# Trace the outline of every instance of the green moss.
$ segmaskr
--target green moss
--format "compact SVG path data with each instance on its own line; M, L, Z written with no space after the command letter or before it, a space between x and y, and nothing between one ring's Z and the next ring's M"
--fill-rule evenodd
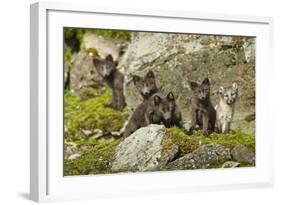
M120 130L128 116L124 113L104 106L109 103L111 99L111 92L108 88L103 90L101 89L97 90L93 89L89 90L92 97L86 100L82 100L78 97L73 95L70 91L66 90L64 93L64 123L65 127L64 136L66 142L74 142L78 147L81 156L75 159L64 159L64 176L96 174L106 174L111 173L111 163L113 159L114 151L115 147L120 143L122 139L116 139L111 136L99 139L88 137L83 134L82 130L90 130L98 129L111 132ZM239 130L230 132L229 134L222 134L214 133L209 136L211 137L204 137L200 132L196 132L192 135L187 135L179 128L174 127L165 129L165 135L162 142L163 151L169 151L174 145L178 145L180 152L179 157L191 152L198 148L202 144L218 143L230 148L232 148L239 143L244 145L253 151L255 151L255 136L244 134ZM217 162L210 165L210 168L222 167L223 162ZM247 164L241 164L242 166L251 166Z
M90 32L99 35L112 38L117 38L126 40L130 40L131 38L131 32L126 31L110 30L91 29L69 28L65 28L64 31L65 38L70 39L76 38L81 44L83 37L83 36L86 32Z
M76 39L81 43L83 38L84 32L85 34L85 29L73 28L64 28L64 35L65 39Z
M96 33L94 34L100 35L106 37L113 38L117 38L125 40L130 41L131 37L131 32L125 31L109 30L87 30L87 32Z
M78 145L79 153L83 154L75 159L64 159L64 176L78 175L99 174L111 173L110 168L115 146L120 143L121 139L116 139L112 136L108 136L106 138L97 139L85 136L81 130L90 130L99 129L104 132L107 131L111 132L114 131L118 131L122 128L124 123L127 118L127 114L115 110L104 106L109 103L111 99L111 91L108 89L103 90L99 89L100 90L91 89L91 98L86 100L82 100L78 97L73 95L70 91L66 90L64 93L64 123L65 127L64 136L66 142L73 142Z
M64 54L64 62L67 62L71 63L71 59L72 53L70 50L67 50Z
M165 136L162 142L163 151L168 150L170 149L172 145L178 145L180 150L180 156L182 156L193 151L198 148L201 144L210 144L214 143L221 144L232 149L235 145L239 144L243 144L244 145L251 150L255 152L255 137L252 135L245 134L243 133L239 130L235 131L231 131L230 133L226 134L217 133L213 133L208 137L203 136L200 132L196 132L195 131L193 135L186 135L181 129L174 127L172 128L166 128L165 131Z
M123 40L130 41L131 37L131 32L126 31L108 30L87 29L80 28L64 28L64 41L69 43L68 44L69 46L70 44L76 52L80 50L80 46L82 43L85 32L94 33L101 36L112 38L122 39ZM73 53L73 50L65 50L64 55L64 61L66 62L70 62L71 57Z
M93 89L91 91L92 98L83 101L78 97L73 95L68 91L65 92L64 97L64 123L65 129L64 136L66 141L70 141L74 142L79 145L84 143L85 139L82 130L90 130L99 129L103 131L107 131L111 132L114 131L118 131L122 128L125 121L127 117L127 114L104 106L109 103L111 99L111 92L108 88L103 92Z
M111 162L113 161L114 149L120 142L121 139L117 140L113 139L106 141L100 141L98 140L93 144L87 147L87 150L79 157L75 159L65 159L64 162L64 176L82 175L97 174L106 174L111 173Z
M178 145L179 147L180 152L180 156L182 156L193 151L194 150L199 147L199 142L200 141L196 140L190 136L186 135L183 131L176 127L172 127L174 128L166 128L165 131L165 135L162 141L162 151L167 151L171 149L173 145Z
M225 162L226 161L217 161L212 163L207 167L211 169L212 168L221 168L222 166ZM255 167L255 164L245 163L240 162L239 168L240 167Z

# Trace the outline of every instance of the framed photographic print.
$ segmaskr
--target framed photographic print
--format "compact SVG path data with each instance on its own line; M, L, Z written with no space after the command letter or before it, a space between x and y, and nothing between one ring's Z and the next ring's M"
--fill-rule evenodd
M273 134L270 128L271 113L264 108L272 106L269 100L270 79L272 68L272 19L268 17L257 17L198 13L178 11L156 11L152 10L97 8L93 5L53 3L37 3L31 5L31 34L30 38L31 50L31 141L31 171L30 196L32 200L40 201L64 200L149 194L259 187L268 187L273 185L273 165L272 156Z

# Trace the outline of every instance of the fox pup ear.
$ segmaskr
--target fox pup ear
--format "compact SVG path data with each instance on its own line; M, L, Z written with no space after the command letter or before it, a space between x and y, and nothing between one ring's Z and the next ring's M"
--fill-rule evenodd
M108 62L113 62L113 58L111 54L110 54L106 56L105 60Z
M190 81L189 80L188 84L191 90L195 90L198 86L198 84L196 82Z
M151 78L155 78L153 71L149 71L146 75L146 77Z
M238 88L238 84L235 82L232 83L232 88L235 90L239 89Z
M140 81L141 79L139 76L135 75L133 75L133 83L136 84L136 82Z
M223 94L224 90L224 88L225 87L221 86L219 88L219 94Z
M96 58L95 58L94 57L93 62L96 68L99 64L100 62L100 60Z
M175 100L174 96L172 92L169 92L167 96L167 99L171 101L174 101Z
M161 102L161 97L157 95L155 95L154 98L154 103L155 105L159 105Z
M210 82L208 78L205 78L202 82L201 86L202 85L208 85L209 87L210 83Z

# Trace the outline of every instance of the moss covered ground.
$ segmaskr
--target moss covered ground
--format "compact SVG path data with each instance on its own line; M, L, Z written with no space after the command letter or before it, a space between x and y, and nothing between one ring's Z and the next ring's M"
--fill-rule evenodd
M83 131L84 130L91 131L98 129L109 133L114 131L118 131L123 127L125 120L129 117L126 113L114 110L105 106L111 99L111 91L108 89L99 90L91 89L90 91L91 97L85 100L73 95L68 90L64 94L64 136L65 146L73 146L74 143L81 155L74 159L64 159L64 176L96 174L106 174L111 173L111 163L113 159L114 149L123 139L109 135L99 138L93 138L90 133L87 137ZM251 150L255 152L255 137L252 135L245 134L240 130L232 131L228 134L223 134L213 133L208 137L204 137L199 131L192 134L194 135L187 135L180 129L176 127L171 128L165 128L165 134L162 143L163 152L170 150L173 145L179 145L180 157L197 149L200 145L205 144L217 143L225 146L231 148L238 144L242 144ZM210 168L220 167L222 164L215 164L210 166ZM244 164L240 166L250 166L246 164Z
M213 133L208 137L203 136L199 131L193 133L193 135L187 135L180 129L176 127L172 127L174 128L166 128L165 131L165 136L162 142L163 149L168 149L174 144L179 146L181 153L181 155L184 155L193 151L198 148L201 144L209 144L214 143L221 144L232 149L235 145L239 144L243 144L244 145L248 148L253 151L255 151L255 138L253 135L245 134L240 130L233 131L233 129L230 133L226 134L218 133Z
M119 131L122 127L128 115L105 106L111 99L111 92L108 88L102 91L97 91L92 88L92 97L86 100L81 100L78 96L73 96L70 92L66 92L64 98L64 123L65 129L64 136L66 141L74 142L77 144L84 144L85 137L82 130L90 130L99 129L105 132Z
M82 153L81 156L75 159L64 159L64 176L75 175L85 175L90 174L105 173L109 172L110 160L113 154L114 147L119 143L121 139L117 139L113 136L108 135L104 138L97 139L90 136L86 136L83 132L84 129L90 132L96 129L101 129L104 133L109 132L118 131L122 128L124 123L128 116L124 113L107 107L104 105L108 104L111 99L111 91L107 89L100 91L92 89L91 91L92 97L86 100L82 100L78 97L73 95L68 91L65 92L64 97L64 139L66 146L74 143Z
M235 147L236 145L241 144L245 145L249 149L255 153L255 136L253 135L243 133L241 130L231 130L230 133L225 134L221 133L213 133L208 137L203 136L200 131L195 132L191 135L187 135L180 129L176 127L171 128L165 128L165 135L162 142L163 152L167 151L171 149L173 145L178 145L180 152L179 157L191 152L198 148L200 145L209 144L220 144L231 149ZM218 162L218 163L211 165L210 168L214 168L221 167L223 162ZM243 163L239 166L243 167L254 166L252 165Z

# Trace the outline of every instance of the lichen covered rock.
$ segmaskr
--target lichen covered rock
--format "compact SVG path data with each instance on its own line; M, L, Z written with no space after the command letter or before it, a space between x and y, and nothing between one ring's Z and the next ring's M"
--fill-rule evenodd
M249 150L246 146L242 144L238 144L231 150L231 154L234 160L239 162L253 164L255 163L255 155L253 151Z
M96 70L93 64L93 59L87 52L81 51L73 57L72 64L69 75L70 75L69 80L70 78L69 86L71 91L75 94L79 96L81 96L91 88L99 88L103 86L104 86L104 84L103 79L99 75Z
M127 41L119 39L115 39L106 37L89 32L84 34L81 44L81 49L78 53L74 53L69 60L71 62L65 62L65 79L67 79L69 74L69 86L72 92L77 95L81 96L88 92L89 88L99 88L104 86L104 82L97 72L93 63L93 57L105 58L108 54L112 54L114 61L119 61L123 50L127 45Z
M158 160L160 159L161 155L161 142L163 138L164 134L163 130L163 126L159 125L149 125L151 126L141 128L128 137L117 146L115 152L114 160L112 164L112 170L116 172L117 171L134 171L132 172L141 171L151 171L159 169L159 164Z
M186 35L158 33L139 32L131 34L131 42L119 66L124 68L126 80L125 89L125 96L128 107L132 110L143 100L132 82L132 75L138 75L143 76L150 70L154 71L156 78L156 82L163 92L167 93L171 91L175 94L179 108L182 112L183 118L186 122L190 120L190 110L191 94L187 82L189 80L201 80L206 77L210 77L212 94L211 96L213 104L218 103L218 97L216 94L220 85L228 86L233 80L238 83L240 92L236 107L239 112L234 117L233 129L239 128L243 128L245 132L253 134L255 129L254 124L244 121L245 116L256 111L253 105L255 97L254 87L255 83L255 54L254 50L255 46L255 38L249 38L225 36L201 35Z
M187 135L181 130L178 128L165 128L160 125L151 125L139 129L121 142L115 149L114 160L112 164L112 172L119 172L157 171L166 170L204 169L209 168L232 167L240 166L240 163L224 164L226 162L234 160L231 155L231 150L242 142L250 148L246 149L253 149L255 140L253 136L251 136L239 133L225 134L213 134L208 138L202 135L202 133L195 133L191 136ZM242 166L253 166L250 164L245 162Z
M214 164L226 161L231 159L230 150L230 149L223 146L219 144L210 144L208 145L202 145L191 153L187 154L180 158L172 162L167 165L166 169L171 170L176 170L195 169L204 169L208 168L213 164Z

